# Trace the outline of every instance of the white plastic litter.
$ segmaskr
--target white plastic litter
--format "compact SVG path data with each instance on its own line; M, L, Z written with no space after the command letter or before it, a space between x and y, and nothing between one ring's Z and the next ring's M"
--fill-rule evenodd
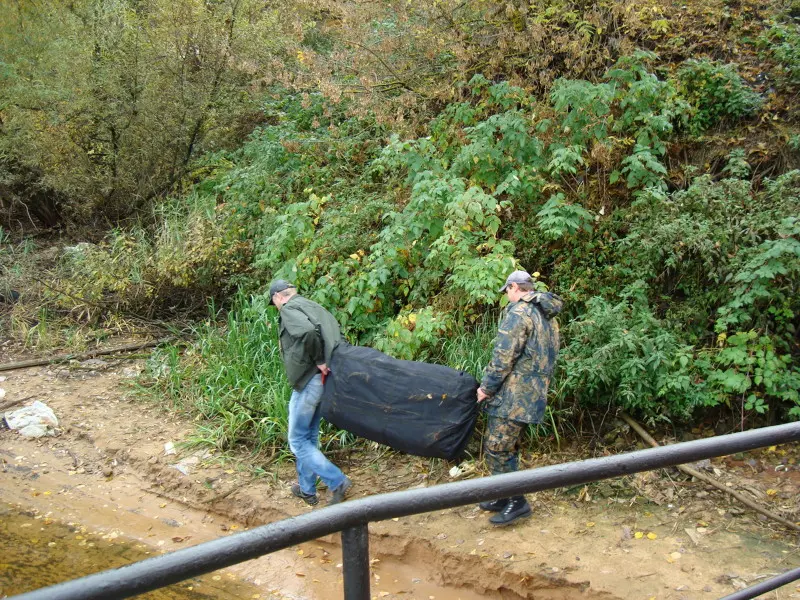
M49 435L53 436L57 434L55 430L58 426L58 421L52 409L44 403L39 401L34 401L31 405L17 410L5 413L5 420L9 428L13 430L18 430L23 437L37 438Z

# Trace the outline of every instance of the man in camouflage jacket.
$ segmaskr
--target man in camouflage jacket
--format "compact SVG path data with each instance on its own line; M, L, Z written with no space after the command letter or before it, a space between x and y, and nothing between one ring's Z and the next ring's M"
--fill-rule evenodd
M534 291L533 280L526 271L514 271L500 290L508 295L509 303L503 314L494 346L492 358L484 373L478 393L478 402L482 402L489 416L484 445L485 460L492 474L508 473L518 470L517 447L522 431L528 424L542 422L545 410L548 387L555 365L559 348L559 326L555 318L564 303L556 294ZM497 512L490 520L492 524L502 526L530 516L532 511L523 495L481 503L481 509Z

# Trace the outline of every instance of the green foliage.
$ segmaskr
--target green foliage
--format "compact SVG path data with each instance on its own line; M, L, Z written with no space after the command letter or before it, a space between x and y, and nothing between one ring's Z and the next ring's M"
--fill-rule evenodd
M563 378L562 393L585 407L617 406L651 419L678 419L688 417L696 407L709 403L706 395L694 385L691 373L692 349L681 342L680 337L666 324L655 317L648 304L645 293L646 287L640 282L624 290L618 303L614 303L599 297L592 298L587 304L585 313L570 324L566 333L570 341L562 351L559 369Z
M36 215L40 204L53 203L70 219L86 222L105 217L113 222L148 208L149 201L170 191L188 170L190 162L202 153L241 139L255 110L252 81L263 76L270 59L291 41L283 31L278 6L265 7L254 0L226 0L210 3L199 0L122 0L118 2L79 1L67 3L0 4L0 108L3 126L0 130L0 152L17 204L33 205Z
M250 244L241 239L239 230L227 227L225 222L216 220L213 198L194 194L180 202L175 199L158 206L155 219L158 226L148 229L141 226L112 231L100 244L81 243L66 249L56 268L51 274L57 286L43 291L43 299L54 303L56 307L69 310L76 319L92 322L117 314L133 314L148 316L166 306L204 311L208 297L221 296L238 284L238 274L245 270L250 260Z
M669 195L653 190L641 197L633 206L631 230L621 244L628 254L627 263L635 276L644 279L662 296L673 299L671 311L685 316L687 333L702 335L711 319L717 319L718 332L729 326L752 322L773 328L793 317L780 318L794 272L793 261L794 224L790 217L798 213L798 176L794 171L769 184L764 192L754 193L748 181L731 178L716 182L707 176L698 177L687 190ZM761 302L766 298L775 303L771 310ZM685 303L684 310L676 310L681 303ZM779 294L777 288L787 290Z
M664 324L682 332L683 340L696 345L694 369L704 395L703 405L733 404L730 396L742 398L742 411L788 410L790 415L798 417L795 356L796 348L796 317L800 312L796 290L800 274L800 227L796 216L800 208L800 174L792 171L766 184L763 192L753 192L748 181L732 178L714 182L709 176L698 177L687 190L669 196L654 190L641 196L633 208L630 234L622 241L630 273L645 279L655 302L668 302ZM746 176L749 169L739 153L733 153L727 172ZM711 338L710 323L719 336L719 348L702 345Z
M539 218L539 227L546 238L556 240L568 235L574 235L580 230L591 231L592 215L580 205L567 204L563 193L558 193L548 200L537 214Z
M744 249L739 253L731 271L732 289L731 299L720 308L717 322L715 327L717 331L725 331L728 327L755 323L762 327L769 325L779 333L789 336L796 334L794 322L800 311L795 285L800 277L800 219L794 216L783 219L775 228L776 238L765 240L755 247Z
M689 131L695 134L699 133L718 123L722 119L737 119L752 115L761 107L762 98L742 80L733 64L723 64L705 59L688 59L678 71L677 75L682 96L693 106L693 112L689 124Z
M664 179L667 174L667 169L649 149L637 145L633 153L622 161L621 175L625 176L628 188L649 188L666 189L666 183ZM609 182L614 183L616 179L612 172Z
M784 402L790 416L794 418L800 418L800 371L793 363L792 356L788 353L783 354L775 346L776 338L768 335L760 335L755 329L729 336L721 334L719 338L720 349L706 351L713 369L708 372L708 385L716 391L720 399L726 399L732 396L741 398L743 411L755 411L758 415L767 412L772 402Z
M414 312L405 312L400 314L386 326L385 333L376 339L374 344L375 348L401 359L410 360L428 360L432 349L441 339L446 338L453 325L451 315L437 313L431 306Z
M574 165L579 161L565 159L576 155L574 148L586 150L594 143L608 144L615 143L622 137L629 140L634 149L609 176L609 182L614 184L623 176L629 189L639 189L654 187L664 188L667 171L659 159L665 152L665 143L677 125L684 123L689 111L688 105L678 97L677 90L671 82L659 80L656 75L647 70L647 65L656 58L655 54L641 51L620 59L605 75L606 82L597 83L563 80L555 81L551 95L553 105L562 120L561 131L568 135L573 148L566 154L554 154L559 171L576 172Z
M457 87L457 97L414 136L402 137L346 101L335 103L318 94L271 88L262 107L266 120L238 151L210 153L192 165L190 194L163 205L154 228L118 232L68 267L92 284L71 289L72 296L104 305L149 306L215 297L224 301L235 286L252 293L276 277L287 278L334 313L350 339L405 359L441 361L479 376L488 358L496 324L486 321L499 300L497 291L510 271L519 267L545 274L544 281L568 301L562 320L565 344L551 417L579 408L623 407L651 420L682 420L711 407L731 407L746 416L768 411L796 414L795 381L798 260L798 175L790 173L771 181L751 174L746 143L737 143L720 174L699 176L674 193L675 131L690 129L695 111L714 95L682 97L680 80L658 78L653 53L639 52L623 57L593 81L558 80L543 100L518 87L477 75ZM239 301L223 330L209 324L198 329L198 346L162 372L161 383L175 400L208 416L205 438L227 448L244 440L277 450L282 434L261 421L260 404L286 400L284 391L267 400L251 398L242 406L209 383L213 378L247 390L256 376L237 366L220 375L220 365L238 365L252 349L240 340L254 336L274 351L274 341L255 324L267 311L258 298ZM722 90L715 73L732 73L715 64L706 71L687 65ZM184 378L205 383L179 392L177 382ZM719 119L733 117L723 106Z
M288 400L291 390L285 378L278 348L276 314L264 299L239 296L234 307L221 327L209 320L197 326L194 332L195 343L183 354L175 346L168 346L149 358L142 390L149 396L161 402L165 399L197 417L201 421L194 441L223 450L231 450L245 444L255 452L264 452L282 459L287 453L286 437L288 418Z
M773 23L770 28L759 38L759 45L778 65L779 75L781 82L793 87L800 85L800 26L795 22L789 21L785 23Z

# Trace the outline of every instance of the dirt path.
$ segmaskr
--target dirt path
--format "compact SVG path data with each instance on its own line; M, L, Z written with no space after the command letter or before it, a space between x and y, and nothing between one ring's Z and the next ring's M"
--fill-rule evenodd
M718 598L773 573L800 565L796 539L768 526L720 496L710 503L708 492L696 484L667 481L646 473L632 482L663 497L662 505L614 492L614 481L580 494L561 491L534 497L535 517L512 529L499 530L488 527L486 514L471 506L372 524L370 541L373 564L372 594L377 598L498 599L634 598ZM106 361L81 368L43 367L5 373L6 402L27 396L46 402L60 418L61 436L29 441L10 431L0 431L0 501L32 509L49 518L76 523L108 539L125 536L148 546L152 552L166 552L311 510L290 496L291 468L284 468L272 478L252 479L251 471L212 456L179 450L194 425L158 407L127 396L124 384L139 368L135 362ZM341 598L341 573L338 535L329 537L234 567L228 572L260 588L262 598ZM356 497L428 484L429 462L405 456L394 456L378 464L354 458L343 465L356 484ZM796 460L783 471L762 470L751 484L767 498L796 507L798 473ZM715 460L714 468L727 469L746 464L749 456L736 463ZM800 590L790 585L780 597L800 597ZM175 444L178 454L165 454L165 443Z

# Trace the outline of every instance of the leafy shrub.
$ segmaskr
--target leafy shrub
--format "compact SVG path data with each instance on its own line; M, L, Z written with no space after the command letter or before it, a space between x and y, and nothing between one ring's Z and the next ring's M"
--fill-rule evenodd
M764 48L769 56L778 63L780 80L791 86L800 86L800 26L794 22L774 23L759 39L759 45Z
M561 119L561 128L574 147L587 149L596 143L618 145L622 136L626 141L626 145L633 145L633 152L622 159L620 167L611 172L608 180L614 185L623 175L629 189L640 189L653 186L665 188L666 169L659 158L665 154L666 142L677 124L684 123L689 110L688 105L678 97L677 90L671 82L661 80L646 68L657 57L651 52L637 51L631 55L620 58L615 66L605 74L606 82L592 83L581 81L559 80L555 82L551 95L554 108ZM565 160L554 153L555 154L559 167Z
M798 175L790 173L768 184L764 192L754 194L749 181L732 178L714 181L708 176L697 177L687 190L670 195L653 190L639 198L632 208L632 225L629 233L621 242L629 268L649 284L658 295L671 299L672 310L686 302L684 325L688 333L702 334L718 310L718 327L754 322L764 325L769 321L773 330L782 304L788 296L773 288L773 279L780 289L793 279L793 225L785 220L800 211L800 200L797 189ZM774 307L769 310L760 302L765 302Z
M450 315L435 312L430 306L415 312L408 312L402 313L388 324L383 334L375 340L375 348L398 358L409 360L427 360L431 352L440 340L446 337L448 332L453 326L452 319Z
M762 98L742 80L733 64L724 64L706 59L688 59L678 71L677 75L681 94L694 108L689 124L690 132L697 134L716 124L723 119L736 119L754 114L761 107Z
M800 276L800 224L796 216L800 210L800 173L794 171L766 183L764 191L755 193L747 181L731 178L716 182L707 176L697 178L687 190L669 196L655 191L642 195L633 208L631 232L622 242L630 269L646 279L655 303L669 299L665 322L681 328L681 337L696 346L694 370L704 392L703 406L732 405L733 398L740 397L743 418L746 411L788 410L790 416L799 416L795 391L798 374L793 355L796 351L796 319L800 309L795 288ZM747 171L734 154L730 171ZM710 323L718 334L717 345L711 344Z
M730 404L732 398L740 397L743 422L746 411L753 411L758 414L766 413L772 403L777 403L773 408L786 408L790 417L800 420L800 368L793 364L793 357L787 352L783 354L777 346L784 346L783 341L770 335L760 335L755 329L728 336L723 333L719 337L719 348L707 350L702 353L709 361L705 373L710 391L716 394L716 402Z
M539 218L539 227L546 238L556 240L568 235L574 235L580 230L591 231L593 216L580 205L566 204L563 193L558 193L549 199L537 214Z
M569 325L566 332L569 342L559 357L559 369L562 379L562 393L585 407L618 407L654 419L686 419L696 407L708 402L703 390L694 385L691 372L692 348L681 342L680 337L654 315L647 302L644 284L638 283L623 290L620 301L615 304L598 296L589 300L584 314Z

